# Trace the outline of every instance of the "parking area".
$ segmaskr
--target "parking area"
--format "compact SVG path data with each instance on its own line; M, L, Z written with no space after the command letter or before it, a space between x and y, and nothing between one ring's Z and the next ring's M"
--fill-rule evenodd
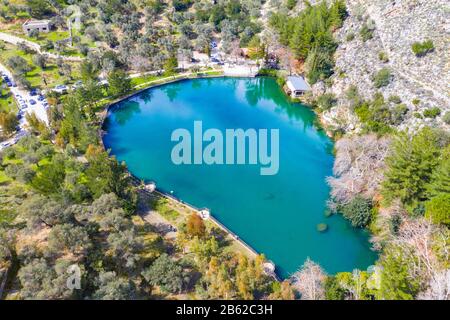
M19 122L19 127L16 134L11 138L0 143L0 150L8 146L16 143L22 136L26 135L27 122L25 116L27 113L31 114L33 113L42 121L48 124L48 120L47 113L48 103L44 96L43 96L36 90L31 90L29 91L18 87L15 82L12 75L7 68L0 64L0 71L3 81L9 88L13 95L19 109L17 115Z

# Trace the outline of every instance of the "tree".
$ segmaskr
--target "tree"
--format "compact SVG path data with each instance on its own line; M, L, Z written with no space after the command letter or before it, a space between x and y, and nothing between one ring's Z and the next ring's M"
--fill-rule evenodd
M38 299L42 300L61 299L77 299L77 294L76 290L68 288L66 284L67 278L67 272L68 268L71 264L71 262L66 260L60 259L57 260L54 266L50 265L44 258L34 258L19 269L18 275L21 285L20 296L24 299Z
M26 119L30 128L32 129L32 131L38 134L44 134L49 130L45 122L39 119L35 113L33 111L32 113L28 112L25 116Z
M115 70L110 73L108 77L108 82L109 86L108 90L109 94L113 96L114 97L118 97L124 95L129 92L132 88L131 84L131 80L125 72L121 70Z
M398 198L404 203L408 205L412 205L416 202L426 199L426 190L427 186L430 181L433 171L436 167L439 161L440 152L438 142L438 137L435 131L426 127L411 137L404 133L399 134L393 144L390 156L386 159L387 169L385 173L385 179L383 183L381 193L389 204L393 199Z
M39 227L41 224L45 224L47 226L53 227L54 225L66 223L70 222L73 218L72 213L64 208L64 206L57 202L44 197L36 195L37 196L30 197L22 204L21 209L24 218L26 219L28 227L32 229Z
M366 199L358 195L353 199L348 204L341 206L340 211L342 211L344 217L350 221L354 227L361 228L367 227L370 222L372 214L372 202L370 199Z
M95 199L99 197L103 194L113 192L124 199L127 198L127 191L129 186L126 172L126 168L124 164L119 164L115 158L110 158L107 152L106 152L100 147L93 147L91 145L86 153L86 157L89 162L89 165L85 172L86 178L88 181L88 186Z
M427 188L427 194L429 198L431 198L440 194L450 194L450 146L447 146L442 152L439 160L439 164L436 169L433 173L431 177L431 181Z
M60 192L62 183L64 182L65 176L65 169L64 160L59 157L54 157L51 162L40 169L37 174L32 181L31 184L34 189L43 194L46 195L54 194Z
M55 252L59 252L67 250L73 254L82 256L86 255L87 251L91 246L90 240L88 235L84 228L79 226L75 226L71 224L61 224L53 227L49 235L48 240L48 244L51 251Z
M430 280L428 287L424 292L422 292L418 295L418 299L429 300L450 300L450 269L440 271L435 277Z
M200 238L202 238L205 236L206 228L201 217L198 214L194 213L189 216L186 227L187 232L191 237L195 237L196 236Z
M171 55L166 61L164 64L163 69L164 69L164 73L169 76L175 74L178 67L178 63L177 59L175 55Z
M326 300L344 300L345 298L346 291L339 283L339 281L336 276L328 276L325 281L324 287L325 289L325 296Z
M429 219L434 223L438 224L440 223L450 225L450 193L442 193L435 197L425 203L425 217Z
M31 67L25 59L19 56L14 56L9 58L8 57L7 64L15 73L21 74L25 74L33 69Z
M87 59L81 63L80 69L81 73L81 77L84 83L85 83L89 80L95 80L97 76L98 71L95 67L93 63Z
M13 112L7 113L1 112L0 115L0 126L8 136L9 135L15 132L17 127L19 123L17 117Z
M32 59L33 63L42 69L45 69L47 64L47 57L46 55L38 54L34 54L32 57Z
M400 248L391 248L386 250L380 262L382 268L381 275L380 289L378 291L379 298L389 300L413 300L419 290L419 285L418 280L411 275L409 270L410 260L402 252Z
M98 279L98 289L94 292L93 297L94 299L103 300L131 300L136 299L136 288L133 282L122 277L117 276L116 272L100 272Z
M301 295L301 300L323 300L325 297L325 292L324 283L326 279L326 275L320 266L308 258L300 269L293 276L293 286Z
M333 177L326 178L331 188L331 197L339 204L347 204L358 195L362 196L369 199L375 196L383 179L383 171L385 167L385 159L388 154L390 139L387 137L378 137L374 134L357 136L344 137L335 143L336 157L333 168Z
M156 286L160 286L162 290L167 291L173 293L178 293L182 291L186 286L189 279L188 275L179 264L174 261L170 259L168 255L164 253L159 257L155 260L153 264L142 272L143 277L152 285Z
M273 282L272 292L269 296L269 300L293 300L295 299L295 295L294 291L288 281L284 280L286 281L281 282L281 284L278 282Z
M107 194L102 194L100 197L93 201L93 202L90 207L92 214L98 217L104 216L106 213L110 212L114 209L119 209L121 204L120 203L119 199L117 197L114 193L105 193Z
M255 35L252 38L249 42L247 46L248 46L248 54L250 58L250 59L254 60L261 59L265 56L265 49L259 37Z
M142 243L144 239L137 237L136 233L133 228L129 225L127 230L116 232L110 233L107 239L108 247L108 253L113 259L117 264L119 268L125 267L127 269L132 270L136 268L137 264L140 260L139 252L143 249Z
M41 18L46 15L52 12L50 3L46 0L28 0L26 1L27 9L33 18Z

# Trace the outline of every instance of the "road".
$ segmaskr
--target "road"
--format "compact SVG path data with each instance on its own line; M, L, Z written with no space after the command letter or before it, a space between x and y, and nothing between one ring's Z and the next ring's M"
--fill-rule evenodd
M8 146L16 143L19 139L27 134L27 130L28 124L25 118L25 113L31 114L33 113L37 116L39 120L44 121L48 125L49 123L46 108L43 104L45 100L43 101L38 101L36 96L31 96L31 92L21 88L17 87L9 87L10 90L14 97L19 108L19 112L23 112L23 115L19 121L19 125L20 129L13 137L5 141L0 144L0 150ZM11 72L4 66L0 63L0 70L2 74L7 75L11 79L13 79ZM34 100L36 104L31 104L29 100Z
M60 58L67 61L76 61L78 62L84 60L80 57L75 57L69 56L59 55L42 50L40 45L37 43L27 40L23 38L8 34L1 32L0 33L0 40L16 45L19 43L24 42L30 47L36 51L41 54L44 54L51 58L55 59Z

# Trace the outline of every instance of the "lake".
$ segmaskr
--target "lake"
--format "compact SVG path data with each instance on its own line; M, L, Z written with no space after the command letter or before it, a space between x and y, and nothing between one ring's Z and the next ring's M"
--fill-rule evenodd
M218 78L186 80L148 89L111 107L105 125L104 144L119 161L125 161L130 171L140 179L155 181L161 190L174 192L174 196L197 207L207 207L216 218L256 250L274 262L281 277L287 277L298 269L308 257L319 264L329 273L351 271L355 268L365 269L375 261L376 253L371 250L366 231L353 228L345 219L338 215L326 218L324 214L330 191L325 178L331 175L334 158L332 152L334 143L315 125L316 115L308 108L298 103L291 103L273 78ZM177 128L193 129L194 121L202 121L203 129L214 128L224 131L228 129L279 129L279 169L276 175L260 175L260 165L175 165L171 159L171 152L176 142L171 141L172 132ZM316 231L319 223L328 223L328 231L321 233Z

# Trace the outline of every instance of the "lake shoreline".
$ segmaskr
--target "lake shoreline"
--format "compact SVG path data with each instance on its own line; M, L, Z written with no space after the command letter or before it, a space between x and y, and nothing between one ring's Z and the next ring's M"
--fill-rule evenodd
M182 82L188 80L192 80L208 78L237 78L246 79L249 77L230 77L222 75L212 75L214 76L201 77L203 76L189 77L181 77L160 83L154 84L146 87L130 94L126 96L119 98L112 102L108 104L102 123L102 129L104 129L104 121L110 113L112 107L118 103L139 94L146 90L157 88L167 84L170 84L178 82ZM314 118L319 116L314 109L304 105L303 107L311 110L311 114L314 114ZM231 231L226 227L228 234L232 237L240 238L235 234L237 233ZM314 126L316 129L316 131L322 131L327 137L326 131L321 127L317 127L316 122ZM103 131L101 135L101 143L106 150L106 146L104 144L103 135L107 131ZM169 199L173 201L177 201L181 204L186 204L185 201L180 201L176 199ZM264 77L259 78L274 78L272 77L262 76ZM251 251L257 252L251 246ZM145 179L147 182L153 179ZM187 204L188 206L195 207L188 203ZM166 194L170 198L172 195ZM293 105L294 109L298 106ZM164 193L164 191L157 190L160 192ZM280 89L278 84L277 86L279 90ZM299 102L295 101L296 105ZM253 77L249 79L254 79ZM132 172L129 170L130 174ZM241 245L244 247L246 245ZM221 222L218 223L222 224Z

